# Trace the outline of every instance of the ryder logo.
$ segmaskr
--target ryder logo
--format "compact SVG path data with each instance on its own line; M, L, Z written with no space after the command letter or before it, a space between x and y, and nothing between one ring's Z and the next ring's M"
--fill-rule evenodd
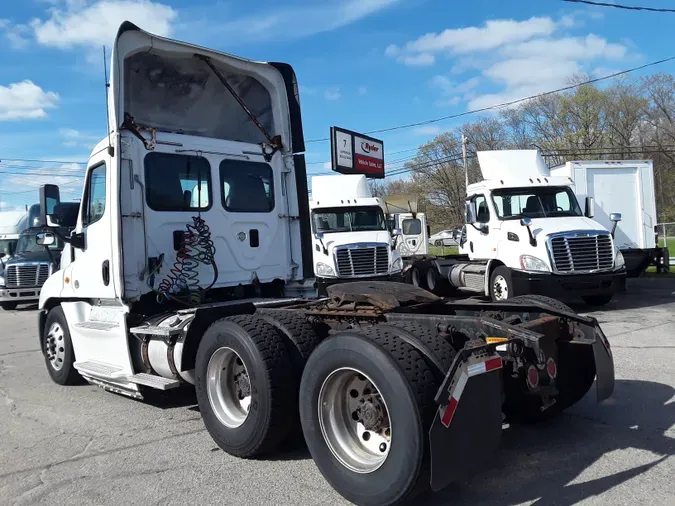
M372 153L370 152L376 153L378 152L380 148L379 147L368 142L362 142L361 145L362 150L367 153Z

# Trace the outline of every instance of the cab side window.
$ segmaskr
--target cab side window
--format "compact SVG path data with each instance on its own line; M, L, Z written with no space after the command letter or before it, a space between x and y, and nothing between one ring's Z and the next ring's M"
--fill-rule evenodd
M90 170L86 188L86 204L83 215L83 226L85 227L90 225L101 219L105 211L106 205L106 165L103 163Z
M488 223L490 220L490 216L487 201L484 195L476 195L473 200L476 207L476 218L479 223Z

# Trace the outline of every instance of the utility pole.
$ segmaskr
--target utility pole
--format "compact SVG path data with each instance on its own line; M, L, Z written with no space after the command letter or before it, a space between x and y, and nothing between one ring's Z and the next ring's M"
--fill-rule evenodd
M466 136L462 133L462 149L463 165L465 172L465 189L467 194L468 194L469 179L468 173L467 158L467 154L466 150L467 140Z

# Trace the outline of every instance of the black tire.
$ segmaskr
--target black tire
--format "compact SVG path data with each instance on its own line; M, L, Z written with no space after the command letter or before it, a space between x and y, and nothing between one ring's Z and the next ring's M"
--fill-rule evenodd
M423 288L425 288L425 284L423 280L422 275L419 268L417 266L413 266L411 269L411 284L416 287Z
M489 294L492 300L496 302L514 297L513 286L511 274L511 270L507 266L500 265L494 269L490 276L489 290ZM495 283L499 277L504 280L506 284L506 290L507 292L505 297L496 291Z
M2 302L4 303L0 303L0 308L1 306L3 310L8 311L15 310L19 304L15 302Z
M47 369L50 376L54 382L60 385L73 385L85 383L83 379L74 367L75 356L67 322L61 306L57 306L49 311L45 323L43 335L42 349ZM55 359L54 362L50 357L58 351L62 360ZM47 350L49 346L52 350Z
M195 369L196 382L195 386L198 405L207 430L218 446L229 454L244 458L254 458L273 451L290 432L296 411L297 389L293 371L283 337L278 328L253 315L240 315L221 319L213 323L205 332L197 350ZM216 351L224 347L230 348L240 357L249 375L251 394L250 407L246 419L237 428L230 428L220 421L211 404L207 389L207 367L211 358Z
M509 300L510 303L519 303L519 301L528 302L532 301L539 302L546 304L554 308L569 312L576 314L576 311L564 303L556 299L549 297L541 295L536 295L527 295L517 296L510 299Z
M396 337L396 333L372 327L359 333L348 331L330 337L320 344L309 359L303 375L300 392L300 411L305 438L312 457L324 477L339 494L357 505L374 506L399 504L410 500L429 487L430 458L427 434L437 410L433 400L438 384L429 366L414 348ZM392 441L387 458L377 470L366 473L353 472L337 459L323 437L319 420L318 401L322 385L332 372L345 367L357 369L373 381L384 398L393 427Z
M432 266L427 270L426 277L426 283L428 291L435 293L439 288L439 284L441 280L440 274L436 268Z
M436 240L434 245L437 247L439 247L443 246L443 241L441 240Z
M613 294L602 294L604 295L584 296L582 298L585 303L591 306L603 306L609 303L613 299Z

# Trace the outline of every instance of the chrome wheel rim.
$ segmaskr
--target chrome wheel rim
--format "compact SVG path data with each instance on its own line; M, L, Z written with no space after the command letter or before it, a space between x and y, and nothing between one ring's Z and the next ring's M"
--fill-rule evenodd
M47 333L45 345L45 352L52 368L56 371L60 371L64 365L65 355L65 338L63 329L59 323L55 322L50 327Z
M342 368L332 372L323 382L319 395L318 403L319 423L324 440L334 456L340 463L351 471L364 474L374 472L382 466L388 457L392 441L392 428L386 402L374 383L364 373L352 368Z
M241 426L247 419L251 402L251 387L248 372L240 356L233 350L227 347L223 347L216 350L209 360L207 367L206 381L207 393L212 410L222 424L229 428L236 428Z
M493 282L493 292L496 300L507 300L509 295L508 290L508 284L505 278L501 275L497 275Z

